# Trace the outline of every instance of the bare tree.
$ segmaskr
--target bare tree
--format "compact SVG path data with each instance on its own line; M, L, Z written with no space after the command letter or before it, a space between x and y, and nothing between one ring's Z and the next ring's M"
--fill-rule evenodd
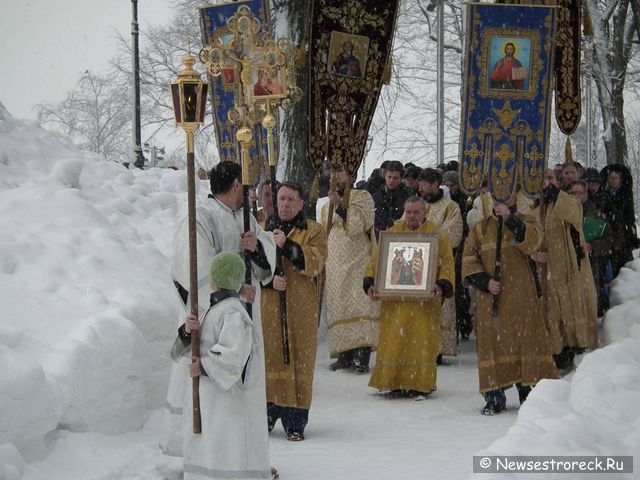
M632 113L627 118L627 129L629 133L630 141L628 145L628 165L632 178L634 179L633 186L633 195L635 199L634 204L636 208L636 215L640 214L640 202L637 200L640 199L640 176L640 119L637 113Z
M157 27L143 25L140 30L141 44L140 57L141 110L144 138L163 137L180 135L180 131L175 127L172 101L169 92L169 83L176 79L178 72L183 68L182 59L187 52L197 56L201 46L202 39L199 24L199 7L209 6L211 2L202 0L174 0L174 14L169 24ZM215 136L213 118L209 111L206 116L207 122L196 132L196 162L205 169L210 170L219 160L215 147ZM113 67L127 78L132 79L131 62L131 46L128 38L119 35L120 54L112 60ZM184 147L182 144L173 155L171 151L166 161L180 167L184 165Z
M39 121L65 134L74 144L83 149L103 154L108 159L120 162L128 161L130 156L131 116L132 109L128 95L122 93L130 90L129 84L123 76L116 74L99 75L87 70L79 79L76 87L70 91L65 99L57 104L38 104L36 108Z
M593 77L596 85L604 129L603 138L606 154L607 164L628 163L628 151L624 107L624 96L628 70L634 51L634 40L640 33L640 3L636 0L587 0L586 4L590 15L593 32Z

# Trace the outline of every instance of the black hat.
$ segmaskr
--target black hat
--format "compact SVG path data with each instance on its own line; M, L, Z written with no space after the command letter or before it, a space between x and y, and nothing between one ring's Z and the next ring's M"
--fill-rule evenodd
M582 178L585 182L596 182L601 183L602 180L598 171L596 168L588 168L584 170L584 172Z

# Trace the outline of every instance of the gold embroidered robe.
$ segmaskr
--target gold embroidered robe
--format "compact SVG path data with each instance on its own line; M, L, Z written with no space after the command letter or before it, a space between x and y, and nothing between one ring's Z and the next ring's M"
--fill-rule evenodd
M432 203L427 203L427 212L426 219L437 226L439 230L447 235L453 250L459 247L462 239L463 231L463 223L459 206L455 201L444 198ZM444 355L453 356L457 355L457 333L455 296L444 300L441 310L440 325L441 329L440 344L440 353Z
M339 353L363 347L377 348L379 305L375 302L371 302L362 287L362 279L371 257L372 243L376 239L373 230L375 206L371 195L365 190L351 190L346 219L334 212L332 226L329 234L328 245L329 253L326 264L326 296L329 351L332 358L337 357ZM327 226L329 203L325 203L321 211L322 226Z
M560 352L564 346L574 346L593 349L598 346L597 321L597 296L590 263L588 257L582 257L579 267L570 233L570 226L574 227L580 234L580 248L584 250L585 243L582 226L583 220L582 207L578 200L565 192L560 190L556 202L548 204L544 216L544 241L542 247L547 252L545 298L548 322L551 329L554 353ZM540 214L536 208L536 214Z
M440 315L441 303L439 298L420 301L403 301L381 300L379 323L380 332L376 362L369 385L380 390L392 390L399 389L426 392L436 391L436 358L439 352L440 336ZM388 230L394 232L414 232L439 233L438 250L438 261L436 279L448 280L453 287L455 282L453 253L448 239L436 226L429 222L425 222L416 230L411 230L403 220ZM364 276L375 277L379 254L376 249Z
M323 269L327 253L327 243L325 229L315 221L307 219L307 229L294 227L287 237L300 245L304 253L305 265L304 271L297 271L289 260L283 256L282 260L285 277L287 281L286 300L290 362L286 365L283 360L283 341L279 310L279 291L263 287L261 303L263 328L265 346L267 402L282 406L309 409L312 397L312 387L317 345L319 314L317 277Z
M476 349L480 392L482 393L515 384L534 385L542 378L557 378L557 372L553 361L549 334L542 315L542 303L537 293L533 272L528 262L528 256L536 251L542 240L541 228L533 216L516 214L527 225L524 241L517 244L511 232L504 224L501 251L501 276L502 292L499 297L498 317L492 317L493 294L476 288L475 302L476 334ZM497 219L489 213L487 217L477 223L468 236L464 247L462 269L463 278L483 271L493 278L496 258Z

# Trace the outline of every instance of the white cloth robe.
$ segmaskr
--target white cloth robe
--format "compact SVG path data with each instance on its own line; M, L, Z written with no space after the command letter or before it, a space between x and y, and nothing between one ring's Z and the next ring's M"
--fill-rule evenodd
M201 334L200 349L203 374L200 378L199 390L202 422L202 434L193 434L192 391L187 389L184 407L184 480L242 479L247 480L271 478L266 415L264 364L264 344L256 326L237 297L229 297L215 304L201 319ZM243 369L245 374L242 380Z
M244 223L243 210L233 211L223 203L214 198L207 198L196 210L198 301L200 315L208 309L211 290L209 283L209 267L214 256L221 252L233 252L243 255L240 236L244 231ZM182 446L182 408L186 391L190 389L191 384L187 371L189 360L183 359L176 363L172 364L159 445L164 454L178 457L183 455ZM258 224L255 218L251 216L251 231L256 232L270 266L270 271L264 270L252 263L252 283L256 288L256 296L253 305L252 314L258 336L262 339L262 325L260 313L260 282L266 285L271 281L276 263L276 246L271 232L264 231ZM189 260L188 217L184 217L173 240L173 253L171 269L173 279L181 284L185 289L189 290ZM177 327L182 324L189 309L188 299L184 313L178 320Z

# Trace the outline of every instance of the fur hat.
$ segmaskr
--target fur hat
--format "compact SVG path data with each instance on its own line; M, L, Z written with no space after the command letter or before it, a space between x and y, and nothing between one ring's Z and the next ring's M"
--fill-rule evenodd
M458 175L456 171L446 171L443 175L443 182L441 183L451 182L455 184L459 184L458 177Z
M210 270L210 277L217 287L221 289L226 289L238 292L244 283L245 273L245 264L243 259L237 253L221 252L214 257L211 263Z

